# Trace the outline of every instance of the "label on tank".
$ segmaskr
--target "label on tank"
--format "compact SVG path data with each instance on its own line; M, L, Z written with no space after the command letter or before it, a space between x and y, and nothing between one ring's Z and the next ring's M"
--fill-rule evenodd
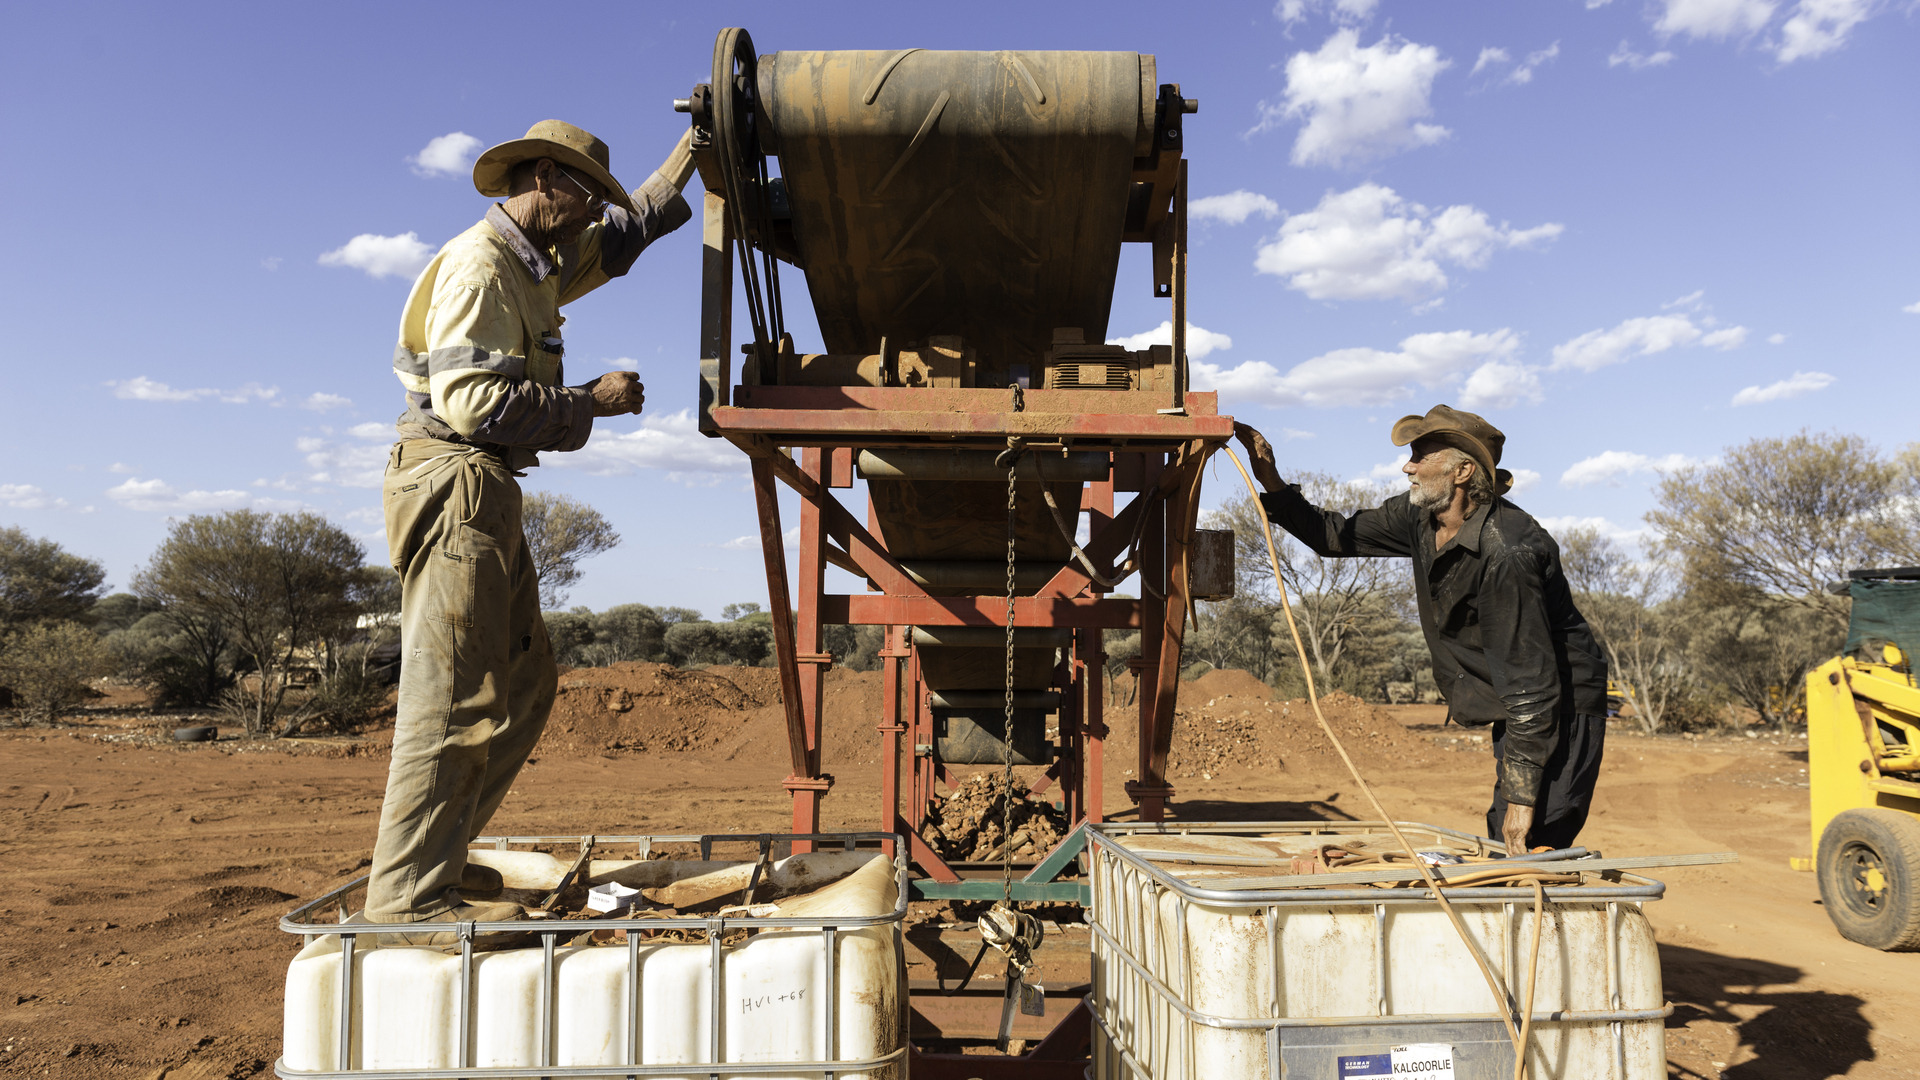
M1366 1055L1342 1056L1337 1059L1339 1080L1455 1080L1453 1047L1449 1044L1424 1043L1393 1047L1389 1052Z

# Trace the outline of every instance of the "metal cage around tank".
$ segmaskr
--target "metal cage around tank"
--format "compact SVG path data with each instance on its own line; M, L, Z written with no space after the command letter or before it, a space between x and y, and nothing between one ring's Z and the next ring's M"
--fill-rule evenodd
M582 849L630 844L642 860L664 844L697 844L705 861L716 844L755 844L764 860L770 848L890 848L896 901L891 912L865 916L759 917L740 915L578 919L447 924L459 934L454 1041L460 1059L453 1066L424 1068L365 1068L352 1065L362 1055L354 1018L361 1003L355 958L360 940L416 931L415 925L319 921L365 888L368 878L357 878L299 906L280 920L279 929L312 942L337 935L340 953L333 1024L333 1061L348 1068L302 1069L291 1067L284 1056L274 1064L275 1074L288 1080L447 1080L532 1077L623 1077L820 1076L828 1080L850 1074L903 1077L908 1053L903 1028L898 1031L900 1045L879 1057L855 1059L834 1058L841 1002L835 983L839 942L847 932L884 927L900 950L900 928L908 908L908 870L896 835L869 832L805 834L685 834L562 836L486 836L473 844L496 848L561 846ZM738 930L818 930L825 984L822 1043L830 1052L825 1060L726 1061L726 982L720 975L730 950L722 936ZM627 954L624 988L626 1060L566 1066L554 1064L559 1017L557 975L564 939L600 930L629 932L626 946L595 946ZM639 932L677 931L707 934L708 1040L704 1060L643 1064L646 1042L641 1010L642 941ZM480 1066L472 1062L476 1002L476 934L524 932L538 937L541 961L535 1010L539 1061L520 1066Z

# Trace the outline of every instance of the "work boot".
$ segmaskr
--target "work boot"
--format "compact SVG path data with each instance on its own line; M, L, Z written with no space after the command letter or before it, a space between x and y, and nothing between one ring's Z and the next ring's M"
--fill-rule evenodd
M457 928L451 925L460 922L499 922L525 920L527 916L522 905L507 902L473 904L464 903L433 916L421 917L398 916L390 919L371 920L388 925L403 924L419 928L400 933L384 933L379 936L381 946L406 945L410 946L441 947L458 946L459 940ZM524 936L518 931L477 932L474 937L475 949L500 948Z
M463 868L458 888L462 898L470 900L484 900L498 897L504 889L503 876L499 870L469 861Z

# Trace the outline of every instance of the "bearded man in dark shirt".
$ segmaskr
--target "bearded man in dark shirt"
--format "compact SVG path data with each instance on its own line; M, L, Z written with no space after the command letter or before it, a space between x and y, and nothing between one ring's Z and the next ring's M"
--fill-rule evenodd
M1434 680L1448 703L1450 719L1468 727L1491 725L1497 782L1487 818L1488 836L1504 841L1510 853L1571 846L1586 820L1604 749L1607 663L1590 629L1573 602L1555 541L1537 521L1504 498L1511 475L1497 468L1505 441L1502 432L1474 414L1438 404L1424 416L1408 415L1393 425L1392 442L1412 449L1404 468L1412 489L1350 516L1315 507L1281 477L1268 441L1247 425L1235 425L1266 494L1260 498L1271 519L1321 557L1411 557L1421 626L1432 654Z

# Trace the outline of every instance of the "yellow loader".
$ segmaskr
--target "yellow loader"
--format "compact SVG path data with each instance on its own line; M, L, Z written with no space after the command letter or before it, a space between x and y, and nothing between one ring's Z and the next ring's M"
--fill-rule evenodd
M1854 599L1844 654L1816 668L1807 678L1807 730L1813 864L1825 910L1843 937L1882 950L1920 949L1920 687L1916 686L1911 659L1920 648L1920 568L1852 571L1844 589Z

